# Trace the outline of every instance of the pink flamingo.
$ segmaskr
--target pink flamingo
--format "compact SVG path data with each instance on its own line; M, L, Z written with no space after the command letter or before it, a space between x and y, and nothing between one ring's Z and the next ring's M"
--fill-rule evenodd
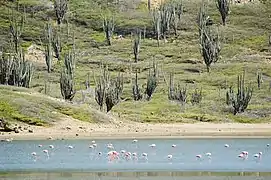
M114 160L119 159L119 153L116 151L111 151L107 153L109 154L108 155L109 161L113 161Z
M176 144L172 144L172 148L175 148L176 146Z

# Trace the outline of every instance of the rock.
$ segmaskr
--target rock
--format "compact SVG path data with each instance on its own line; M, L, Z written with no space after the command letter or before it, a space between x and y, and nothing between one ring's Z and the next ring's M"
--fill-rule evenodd
M33 130L31 129L28 130L29 133L33 133Z
M67 126L66 128L67 130L71 130L71 127Z
M19 129L18 128L14 128L14 132L17 133L19 133Z
M25 130L27 130L27 127L22 128Z
M76 133L76 136L78 136L80 135Z

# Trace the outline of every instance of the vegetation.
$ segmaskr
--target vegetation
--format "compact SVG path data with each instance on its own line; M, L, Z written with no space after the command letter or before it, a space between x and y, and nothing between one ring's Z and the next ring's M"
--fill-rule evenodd
M245 84L244 75L240 76L238 76L237 85L237 92L235 95L232 87L229 88L229 90L226 95L227 103L228 104L232 105L233 109L234 107L233 114L235 115L238 113L244 112L247 108L250 101L252 97L253 92L253 88L251 86L245 87Z
M148 3L133 3L129 0L123 4L117 4L96 0L91 1L87 0L69 1L59 0L52 3L48 1L19 1L18 4L10 1L1 1L0 12L0 44L1 48L0 69L0 83L6 85L0 87L0 93L2 94L0 116L11 122L21 121L32 124L47 125L65 115L89 122L97 122L95 114L111 111L110 115L134 121L145 122L163 122L167 123L180 122L195 122L199 121L210 122L265 122L270 121L270 86L271 82L270 53L270 19L271 9L269 4L255 3L249 3L245 5L230 5L231 12L229 17L229 7L222 6L222 0L216 2L212 1L206 2L202 5L202 0L171 0L156 9L148 8ZM44 36L44 28L50 18L51 29L50 44ZM237 89L235 91L236 77L245 69L247 82L243 82L243 77L239 77ZM140 42L131 35L138 29L142 31L143 37ZM226 22L227 26L220 25L221 20ZM178 103L185 104L185 109L180 107ZM76 52L72 49L76 43ZM68 100L62 103L61 98ZM21 86L27 88L19 88L13 86Z

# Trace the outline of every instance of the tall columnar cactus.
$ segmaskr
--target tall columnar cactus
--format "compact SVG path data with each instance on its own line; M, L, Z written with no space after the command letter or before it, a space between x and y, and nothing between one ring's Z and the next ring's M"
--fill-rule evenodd
M187 101L187 89L186 87L182 88L181 88L179 84L176 88L174 85L174 74L172 73L170 73L169 86L168 95L168 99L174 101L178 101L182 103L184 105Z
M115 25L115 21L113 16L109 17L104 16L103 21L103 29L105 34L106 40L108 45L111 46L112 42L111 44L111 39L114 31Z
M181 19L181 15L183 14L183 5L181 1L174 1L173 3L172 1L170 8L171 6L171 17L172 15L171 22L172 20L171 25L173 28L175 36L177 36L177 34L179 23Z
M25 13L21 14L17 19L17 17L14 13L14 11L12 11L12 15L11 13L9 20L10 31L12 38L12 40L14 47L16 53L21 53L19 52L20 50L21 37L24 27L25 17ZM17 3L17 8L19 8L18 4Z
M210 20L209 17L207 17L205 10L205 4L203 4L200 9L199 16L198 16L199 36L199 41L201 49L201 53L203 57L207 70L207 72L210 72L210 68L211 64L217 62L219 58L221 49L220 45L220 41L219 37L218 32L216 32L212 31L210 24Z
M106 68L102 67L102 64L100 68L101 71L100 76L98 82L97 82L95 78L95 86L96 84L95 91L95 99L100 108L100 111L104 110L103 109L103 107L105 99L105 92L109 85L108 85L110 77L109 78L109 74L107 68L106 66Z
M145 93L147 96L147 98L148 102L151 98L155 90L158 85L158 72L157 63L153 62L153 66L152 69L149 69L149 73L147 79L147 86L145 92Z
M136 71L135 81L132 89L133 95L134 100L137 101L141 100L143 96L141 92L140 85L139 87L138 80L138 71Z
M74 52L70 52L69 50L69 53L65 55L64 62L64 67L61 73L60 80L60 85L62 97L66 100L72 101L76 93L74 86L74 81L75 63L75 57Z
M149 12L151 11L151 0L148 0L147 4Z
M95 91L95 99L100 108L101 112L103 110L103 106L105 103L106 107L106 112L112 111L111 110L112 108L119 103L123 90L123 76L119 74L117 78L115 79L110 79L110 77L107 68L101 67L101 74L100 78L98 82L97 83L95 79L96 84Z
M221 15L222 21L222 23L225 27L226 23L226 19L228 15L229 11L230 1L228 0L216 0L216 5Z
M160 11L159 11L155 9L155 10L152 11L153 24L153 28L156 35L156 38L158 47L160 46L160 42L161 30L161 22Z
M200 90L196 88L195 89L193 93L192 92L191 100L190 100L192 104L192 105L199 104L202 100L202 87Z
M67 13L68 9L68 1L70 0L54 0L54 8L57 20L58 25L62 24L62 23L65 18L65 14Z
M261 89L262 82L263 82L262 74L259 70L257 73L257 83L258 89Z
M45 42L45 46L44 51L45 49L44 55L45 53L45 59L47 67L47 72L50 73L52 69L52 61L53 57L52 50L52 34L53 34L51 25L49 21L48 21L46 25L46 27L44 31Z
M60 54L62 50L61 40L59 35L57 31L56 31L53 36L52 39L52 47L54 51L55 57L56 58L57 58L59 62L60 60Z
M232 106L233 108L233 114L235 115L238 113L244 112L248 105L252 97L253 91L253 89L251 85L250 85L246 87L245 84L245 80L244 75L245 74L238 76L237 81L237 90L236 94L231 86L229 89L226 95L226 102L227 104Z
M31 63L25 60L25 57L22 51L23 50L19 50L19 53L12 54L3 52L2 57L0 60L0 84L3 84L16 86L29 88L32 78L34 69Z
M141 35L141 31L139 30L137 30L136 36L134 40L133 51L135 59L136 64L138 61L139 54L140 48Z
M106 109L107 112L111 111L112 108L120 102L122 93L123 93L123 76L119 74L117 78L115 80L111 80L110 82L110 86L107 89L105 93L105 103L107 108Z
M164 3L162 4L161 4L159 9L160 13L161 23L160 22L161 28L161 32L163 36L164 40L166 40L167 33L170 31L170 27L172 20L172 6L168 3Z

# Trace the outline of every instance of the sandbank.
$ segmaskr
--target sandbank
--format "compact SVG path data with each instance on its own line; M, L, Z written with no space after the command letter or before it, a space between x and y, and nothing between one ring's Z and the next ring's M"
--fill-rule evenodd
M42 127L30 126L33 133L26 131L22 131L19 133L1 133L0 138L2 140L10 139L17 140L41 140L50 139L54 140L59 139L114 139L165 139L172 138L170 139L183 138L271 138L271 123L257 124L229 123L207 123L203 122L190 124L177 123L171 124L155 124L132 122L123 122L121 121L112 123L93 124L72 119L67 119L58 123L53 126L48 128Z

